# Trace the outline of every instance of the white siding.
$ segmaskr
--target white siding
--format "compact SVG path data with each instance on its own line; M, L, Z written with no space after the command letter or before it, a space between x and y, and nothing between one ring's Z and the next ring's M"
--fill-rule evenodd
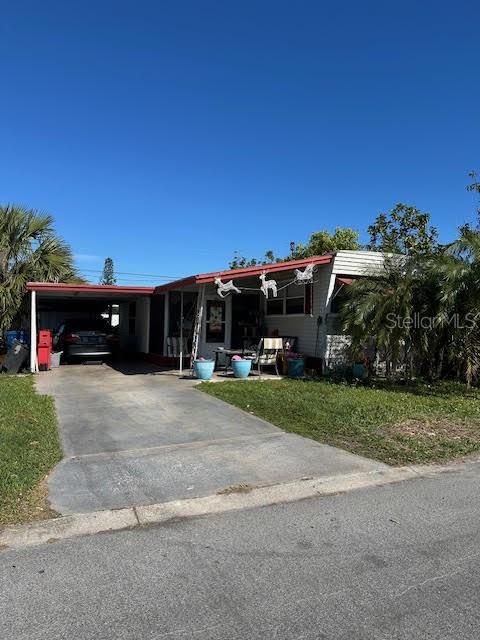
M357 276L364 276L377 270L382 267L385 258L384 254L378 252L362 251L340 251L335 254L333 265L333 274Z
M312 315L287 316L266 316L265 321L269 335L277 330L280 336L294 336L298 339L296 348L300 353L310 356L323 357L325 346L325 309L331 277L331 265L324 265L318 267L314 277L313 292L313 304Z
M327 335L325 357L325 364L327 368L334 368L342 364L346 364L347 360L347 349L350 344L350 337L345 335Z

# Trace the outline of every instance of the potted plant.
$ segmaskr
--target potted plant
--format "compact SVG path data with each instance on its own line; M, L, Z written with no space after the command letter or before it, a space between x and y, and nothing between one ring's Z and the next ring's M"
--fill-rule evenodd
M215 364L213 360L209 359L200 358L195 360L193 364L193 368L196 376L199 380L207 381L211 379L214 371Z
M287 360L287 370L289 378L299 378L304 376L305 372L305 363L303 355L295 352L289 351L286 356Z
M353 377L358 380L364 380L368 377L369 371L369 360L365 349L361 350L357 350L353 352L353 356L352 373Z
M232 357L231 362L232 370L233 368L234 377L239 378L248 378L251 370L252 360L250 359L245 359L237 355Z

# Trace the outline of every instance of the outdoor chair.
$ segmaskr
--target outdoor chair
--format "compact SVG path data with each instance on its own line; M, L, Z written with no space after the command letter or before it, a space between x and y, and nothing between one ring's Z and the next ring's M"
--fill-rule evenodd
M282 338L271 338L265 337L260 339L255 356L253 360L252 364L257 366L259 376L261 376L262 368L266 366L271 366L275 367L276 374L279 375L277 358L279 353L283 351L283 343Z
M188 357L190 355L190 351L188 345L188 339L184 336L182 345L182 337L167 337L167 356L172 357L179 357L181 350L184 357Z

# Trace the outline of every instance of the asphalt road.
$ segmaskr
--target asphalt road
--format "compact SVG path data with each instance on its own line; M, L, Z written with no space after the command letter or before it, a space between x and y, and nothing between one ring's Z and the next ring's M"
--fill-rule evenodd
M76 539L15 552L0 552L0 637L10 640L163 639L227 640L376 639L477 639L480 634L480 465L470 465L459 472L290 504L174 522L166 525Z

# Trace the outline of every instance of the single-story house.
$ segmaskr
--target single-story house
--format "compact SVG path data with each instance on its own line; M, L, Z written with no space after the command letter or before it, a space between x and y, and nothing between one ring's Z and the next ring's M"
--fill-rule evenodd
M43 283L29 283L27 287L31 294L31 332L34 345L37 328L55 328L61 313L68 316L69 309L99 311L102 306L119 305L119 333L123 346L161 364L176 366L193 352L199 357L211 358L218 347L238 349L256 344L262 336L294 337L293 349L329 368L338 357L347 337L342 336L338 313L342 292L355 278L368 276L383 264L384 254L367 251L339 251L334 253L297 260L194 275L155 287L137 287ZM32 348L31 369L36 371L36 352Z

